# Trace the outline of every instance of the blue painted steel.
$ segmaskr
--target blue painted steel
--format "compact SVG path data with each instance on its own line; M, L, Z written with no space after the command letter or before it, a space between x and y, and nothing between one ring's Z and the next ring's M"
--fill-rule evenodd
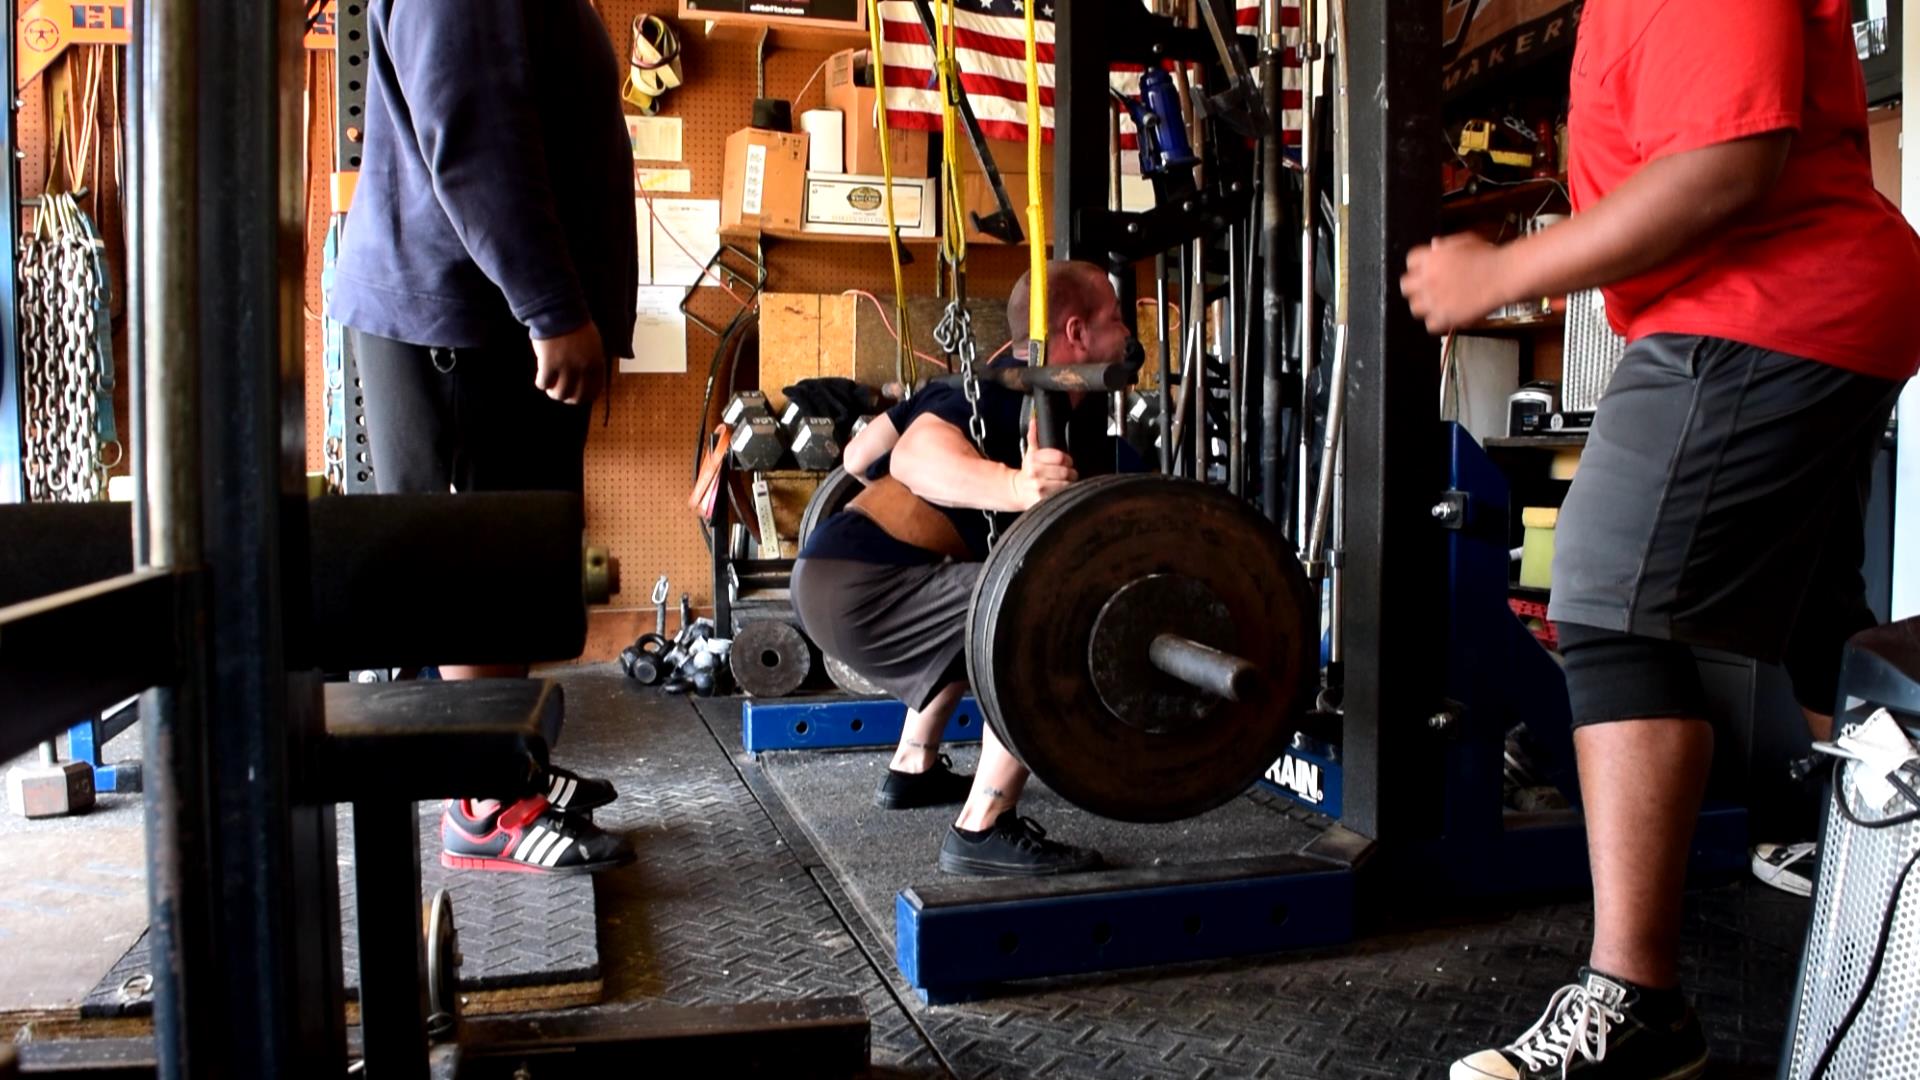
M1350 869L1334 868L1242 879L964 905L942 905L927 910L905 891L896 897L896 963L910 984L930 999L963 997L977 988L1018 980L1192 962L1338 944L1353 938L1354 876Z
M68 731L70 759L88 764L93 771L93 786L97 792L137 792L141 790L142 769L139 762L105 764L101 758L104 747L123 727L114 727L101 720L90 719L74 725Z
M881 699L799 698L762 702L749 700L742 707L742 744L750 754L771 750L852 748L890 746L898 742L904 727L906 707L898 701ZM985 722L973 697L965 697L955 711L943 735L943 741L952 743L978 741Z
M1310 809L1338 820L1343 810L1343 771L1340 762L1324 751L1302 746L1291 748L1271 765L1259 782L1266 789Z

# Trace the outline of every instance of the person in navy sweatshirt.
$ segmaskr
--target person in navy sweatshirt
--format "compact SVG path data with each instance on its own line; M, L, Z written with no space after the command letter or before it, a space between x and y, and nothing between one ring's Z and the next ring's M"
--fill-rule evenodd
M630 149L620 102L621 71L610 38L589 0L372 0L362 167L340 249L330 315L348 327L361 381L374 483L382 494L549 490L582 492L584 450L593 403L604 385L611 357L631 355L638 266ZM460 868L577 873L618 865L634 857L625 840L598 830L585 814L616 797L611 785L554 767L537 782L544 795L517 800L451 800L443 816L443 863ZM444 664L443 678L525 676L525 667Z

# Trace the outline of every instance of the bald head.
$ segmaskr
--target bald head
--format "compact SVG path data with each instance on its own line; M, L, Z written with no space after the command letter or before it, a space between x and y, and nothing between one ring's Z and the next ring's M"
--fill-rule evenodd
M1106 273L1095 264L1074 260L1050 260L1047 265L1047 283L1049 315L1049 339L1062 336L1071 317L1089 320L1114 304L1114 297ZM1024 353L1024 343L1029 337L1031 271L1021 276L1010 292L1007 307L1009 331L1017 353Z

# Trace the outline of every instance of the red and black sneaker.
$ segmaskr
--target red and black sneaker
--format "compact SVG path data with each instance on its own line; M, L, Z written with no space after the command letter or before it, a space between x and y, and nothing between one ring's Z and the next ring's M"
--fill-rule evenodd
M569 770L549 764L538 782L543 788L545 797L551 806L563 813L581 815L612 803L617 797L617 792L608 781L582 776Z
M591 873L627 864L636 857L625 838L606 833L587 820L558 811L539 795L508 804L496 804L490 812L477 814L471 800L448 800L442 819L442 866L457 869L563 874Z

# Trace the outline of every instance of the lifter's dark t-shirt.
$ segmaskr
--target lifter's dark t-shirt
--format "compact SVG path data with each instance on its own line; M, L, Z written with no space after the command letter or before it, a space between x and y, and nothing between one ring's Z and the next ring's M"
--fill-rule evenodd
M845 510L822 523L811 536L800 558L838 559L899 566L929 565L942 561L943 555L896 540L864 515ZM1069 448L1082 477L1121 471L1139 471L1143 466L1129 444L1106 434L1106 397L1086 398L1070 423ZM987 457L1011 468L1020 468L1025 437L1022 419L1026 396L992 383L981 384L980 409L985 426L985 449ZM972 412L961 388L935 383L889 410L887 416L901 434L922 415L933 415L966 433ZM976 560L984 560L988 554L986 516L979 509L937 507L951 519ZM890 458L884 456L870 469L870 480L886 474ZM1003 533L1017 514L998 514L998 529ZM1018 365L1022 362L1010 359L994 366Z

